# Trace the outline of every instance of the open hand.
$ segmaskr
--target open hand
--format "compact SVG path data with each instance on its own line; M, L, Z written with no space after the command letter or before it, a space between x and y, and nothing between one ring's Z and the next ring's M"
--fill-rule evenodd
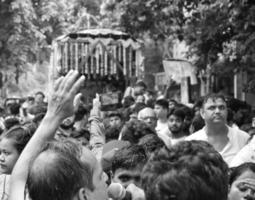
M56 117L60 120L62 120L72 115L73 115L74 111L74 103L73 105L75 95L76 95L85 79L85 78L86 77L82 76L78 79L79 74L78 71L74 71L72 70L68 72L68 73L65 77L61 77L58 79L56 81L53 85L51 89L51 93L49 97L47 115L51 115Z

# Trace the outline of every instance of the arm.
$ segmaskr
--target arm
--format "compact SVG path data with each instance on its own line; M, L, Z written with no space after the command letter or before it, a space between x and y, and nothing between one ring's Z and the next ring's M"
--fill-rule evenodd
M89 143L92 149L91 150L94 154L99 161L101 158L102 150L103 146L105 143L105 128L101 118L100 115L101 110L100 109L101 105L99 100L99 96L97 95L95 99L93 101L93 107L91 111L89 120L90 124L90 139Z
M26 182L28 174L29 167L33 161L37 156L46 142L52 140L57 129L62 120L69 116L73 114L73 101L74 97L84 80L83 76L77 80L78 72L74 71L70 71L65 77L62 77L57 80L55 85L53 86L51 95L50 95L48 107L46 115L42 121L40 125L31 139L24 149L14 167L11 178L11 187L10 196L9 200L24 200L24 194Z

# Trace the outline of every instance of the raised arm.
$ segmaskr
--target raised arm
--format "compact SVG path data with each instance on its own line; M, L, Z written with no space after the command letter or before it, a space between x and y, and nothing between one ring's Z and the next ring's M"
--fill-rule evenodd
M9 200L24 200L24 194L26 182L28 174L29 167L32 161L37 157L45 143L53 139L55 133L58 127L62 120L72 115L73 113L73 101L75 96L84 80L83 76L78 79L78 71L70 71L66 76L58 79L52 86L51 90L51 94L49 97L47 113L33 136L21 154L13 170L11 177L11 187L10 196Z
M100 117L101 113L101 105L98 94L97 94L95 99L93 101L93 107L91 111L89 120L90 124L90 139L89 143L91 147L91 150L98 160L101 160L101 158L103 146L105 143L105 129L102 118Z

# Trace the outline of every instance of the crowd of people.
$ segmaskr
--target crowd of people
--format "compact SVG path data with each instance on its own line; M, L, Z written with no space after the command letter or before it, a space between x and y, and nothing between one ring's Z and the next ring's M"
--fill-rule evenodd
M13 101L6 104L1 110L0 167L0 194L1 200L22 200L26 199L39 200L104 200L108 199L149 200L216 200L255 200L255 141L253 137L255 128L252 123L253 113L251 106L239 103L220 94L210 94L200 99L191 107L163 96L157 97L146 88L146 84L140 81L126 92L122 101L122 106L103 113L100 98L97 94L91 106L86 105L83 100L85 94L78 93L85 77L79 75L77 71L71 71L65 76L60 78L53 83L46 103L44 94L40 92L22 102Z

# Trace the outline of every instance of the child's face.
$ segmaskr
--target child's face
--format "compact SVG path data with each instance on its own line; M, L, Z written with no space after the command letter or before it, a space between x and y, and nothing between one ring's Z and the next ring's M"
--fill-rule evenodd
M14 146L14 142L12 139L4 138L0 141L0 174L11 174L13 168L19 156L19 152L17 150Z

